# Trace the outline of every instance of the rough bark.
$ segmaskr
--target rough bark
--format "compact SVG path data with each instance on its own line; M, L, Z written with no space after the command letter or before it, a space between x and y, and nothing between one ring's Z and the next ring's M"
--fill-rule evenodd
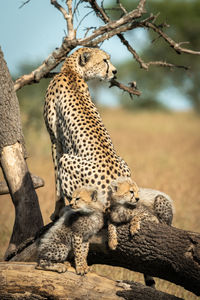
M45 184L43 179L38 176L31 174L30 173L31 177L31 178L33 182L34 189L36 189L44 186L44 184ZM0 195L8 194L10 193L9 190L8 186L6 182L1 181L0 184Z
M25 153L24 141L22 131L19 106L13 83L1 50L0 48L0 162L11 196L15 209L15 221L10 243L5 256L10 255L8 254L26 239L35 235L38 230L43 226L43 222L38 201L37 195L34 189L30 174L24 157Z
M35 270L35 264L31 263L0 263L0 298L5 300L12 299L19 299L40 300L49 299L70 300L74 299L89 300L97 299L106 300L128 299L141 300L153 299L160 300L170 300L181 299L171 295L167 294L142 285L138 283L116 282L104 277L91 273L81 277L75 274L74 269L70 268L65 274L59 274L54 272Z
M17 96L14 92L14 86L10 74L3 56L3 53L0 47L0 155L4 146L12 145L18 142L24 146L24 141L20 117L20 111Z
M197 295L200 295L200 234L182 230L162 224L157 224L148 222L142 222L140 232L133 237L130 236L128 225L122 225L118 227L118 245L116 251L109 250L107 244L107 231L103 230L91 240L90 251L88 257L88 264L104 264L123 267L128 269L164 279L181 286ZM13 261L36 261L36 258L38 239L34 243L25 248L22 252L18 254L11 259Z

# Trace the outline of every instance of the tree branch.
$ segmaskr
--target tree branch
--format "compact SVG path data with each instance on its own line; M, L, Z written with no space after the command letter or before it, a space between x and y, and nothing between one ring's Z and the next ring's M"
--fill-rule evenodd
M181 286L199 296L200 294L200 234L182 230L162 224L147 222L143 220L140 227L140 231L132 237L130 236L129 225L121 225L117 228L118 242L117 250L113 251L109 250L107 244L107 230L103 230L96 236L91 239L90 250L88 257L88 261L89 265L94 264L104 264L123 267L128 269L164 279ZM36 257L38 242L38 238L34 243L30 245L11 259L11 261L35 261Z
M154 65L165 67L175 68L182 68L186 70L188 70L188 68L184 66L180 66L169 63L167 63L163 61L157 61L145 63L135 50L124 37L123 34L119 33L118 35L117 33L118 39L119 38L123 45L125 45L127 49L133 56L138 63L139 63L140 67L146 70L150 69L149 68L149 66ZM110 19L105 12L105 10L96 3L96 1L91 0L87 0L96 13L97 16L99 17L106 23L110 22ZM143 21L137 23L138 26L135 27L145 27L144 24L147 23L147 20L143 20ZM151 15L148 21L148 23L151 24L153 23L149 23L149 20L155 22L157 16ZM117 2L120 6L124 13L125 11L125 10L122 6L119 0Z
M82 39L76 40L77 39L70 40L67 36L63 41L61 47L52 52L46 60L37 68L29 74L22 76L16 80L14 85L15 91L19 89L25 85L37 82L58 65L61 61L65 59L67 54L73 49L78 46L89 46L93 47L97 45L105 40L110 38L116 34L130 30L136 27L131 23L133 23L133 19L138 18L145 12L144 7L145 0L141 0L138 8L125 15L118 20L112 21L105 25L100 27L96 30L88 37ZM71 0L67 2L69 11L72 11L70 6ZM70 23L68 29L70 30L72 23Z
M44 186L44 184L45 184L43 179L41 177L31 174L30 173L33 184L35 190L36 189ZM0 181L0 195L7 194L11 193L9 191L9 189L7 183L5 182Z
M143 61L138 54L124 37L122 33L139 27L151 29L155 31L175 49L177 53L182 53L182 52L199 55L200 52L187 49L180 47L181 43L177 43L170 38L161 30L161 26L156 26L154 23L156 16L152 15L145 19L140 21L135 21L136 19L141 18L144 13L146 13L145 6L145 0L140 0L136 9L130 12L125 14L117 20L112 21L107 15L104 9L97 4L95 0L88 0L82 1L89 3L96 14L99 17L105 22L105 25L101 26L86 37L78 39L75 38L76 33L73 26L72 0L65 0L68 8L68 12L55 0L51 0L52 5L61 11L67 22L68 32L68 36L64 38L62 45L50 54L48 58L37 68L30 73L22 76L15 81L14 89L17 90L27 84L38 82L44 77L62 61L64 60L69 52L78 46L94 47L116 35L120 38L121 42L125 45L128 51L132 54L136 61L140 64L141 68L148 70L149 66L156 65L173 68L175 67L187 69L187 67L175 65L164 61L146 62ZM124 14L126 10L121 6L120 6ZM118 87L123 86L121 83ZM119 0L117 4L120 4Z
M182 42L178 43L173 40L166 34L161 30L159 26L157 26L154 24L147 21L148 22L144 22L144 27L152 29L154 31L164 39L178 54L184 53L196 55L200 55L200 51L195 51L185 48L180 47L181 44L189 43L187 42Z
M69 299L73 300L80 299L88 299L93 300L97 299L106 300L118 300L116 299L137 300L153 299L162 300L180 300L180 298L174 296L142 285L143 284L124 281L117 282L107 278L98 275L94 273L90 273L85 276L79 277L81 276L76 275L74 269L70 268L67 272L61 275L57 273L53 272L40 271L35 269L35 264L31 263L4 263L0 262L0 299L8 299L17 300L19 295L21 300L26 299L32 300L63 299Z
M116 86L121 89L129 93L130 96L134 95L139 96L141 95L141 92L138 90L137 90L135 85L130 85L129 87L119 82L114 79L112 79L110 83L110 87L109 85L110 88L114 86Z

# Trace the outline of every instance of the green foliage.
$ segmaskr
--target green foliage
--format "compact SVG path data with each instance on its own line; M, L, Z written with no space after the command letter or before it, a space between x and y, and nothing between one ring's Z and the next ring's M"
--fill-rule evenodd
M199 66L200 60L199 56L186 54L178 55L162 38L158 38L158 35L149 30L147 34L148 39L144 48L139 50L139 54L145 62L162 60L178 65L188 66L190 69L186 71L182 69L175 69L171 70L168 68L151 66L148 71L141 70L139 64L131 60L117 67L120 71L120 79L124 81L137 81L138 87L142 92L141 98L145 101L152 99L158 100L159 93L164 89L175 87L188 99L195 110L200 113L200 89L199 84L200 70ZM183 44L182 47L187 47L193 50L200 51L200 45L199 23L200 9L200 0L194 0L189 1L185 0L176 0L160 1L152 0L147 2L147 9L149 13L160 14L157 19L156 24L168 23L171 26L162 30L177 42L189 42L189 44ZM123 3L126 8L132 9L137 6L138 1L124 1ZM132 33L124 34L131 44L135 49L134 40L134 32ZM121 103L126 106L125 103L130 102L128 95L122 97Z

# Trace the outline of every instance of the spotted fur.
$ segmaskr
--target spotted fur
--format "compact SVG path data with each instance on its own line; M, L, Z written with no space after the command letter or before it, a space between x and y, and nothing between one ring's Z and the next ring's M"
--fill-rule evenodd
M38 249L38 262L37 269L56 271L60 273L65 272L70 264L64 263L68 256L70 250L72 250L74 254L76 270L77 274L83 275L88 272L87 257L89 246L89 238L98 232L104 225L103 215L104 209L104 201L97 191L92 188L85 187L74 191L72 198L71 207L67 206L62 216L50 229L41 240Z
M108 233L108 244L111 249L114 250L116 249L118 244L117 237L117 225L121 223L130 223L130 233L132 237L135 234L139 233L140 228L140 224L144 221L149 221L157 223L164 223L171 226L174 210L173 203L172 199L166 194L162 192L155 190L144 188L138 188L135 182L130 179L132 178L119 178L111 184L111 195L109 212ZM155 287L155 280L150 276L144 273L145 282L147 286Z
M118 156L115 150L110 137L94 104L91 98L86 81L93 78L99 78L105 80L110 80L115 77L116 71L115 67L111 64L109 55L100 49L94 48L80 48L67 58L64 63L60 73L54 77L49 86L46 95L44 110L44 117L51 140L52 144L52 151L55 168L57 197L55 212L52 216L53 221L59 216L59 212L64 205L64 196L70 201L73 191L85 185L94 185L106 194L108 193L108 188L111 182L121 176L130 176L130 170L122 158Z

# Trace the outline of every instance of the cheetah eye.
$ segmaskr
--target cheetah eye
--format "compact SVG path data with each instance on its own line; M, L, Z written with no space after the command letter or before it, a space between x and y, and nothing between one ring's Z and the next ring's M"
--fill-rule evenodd
M79 201L80 199L80 197L76 197L75 201Z
M107 59L103 59L103 61L107 63Z
M134 191L132 190L130 190L130 192L133 196L134 195Z

